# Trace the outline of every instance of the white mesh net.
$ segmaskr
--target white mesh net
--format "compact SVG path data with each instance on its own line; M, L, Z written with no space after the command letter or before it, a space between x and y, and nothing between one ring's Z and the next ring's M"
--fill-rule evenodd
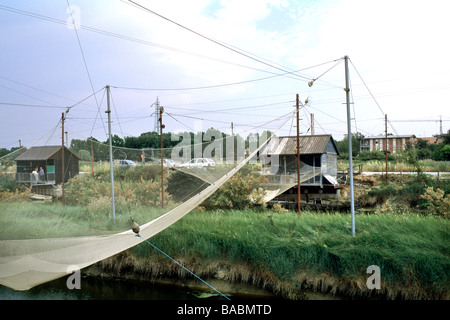
M247 173L260 173L259 168L252 168L257 165L259 153L271 136L264 133L246 147L233 137L207 138L199 143L187 144L187 138L173 147L164 149L135 149L115 147L113 151L114 161L114 192L115 228L111 227L111 208L107 205L111 199L111 182L108 178L109 159L106 145L95 142L90 146L97 158L89 164L88 145L78 151L80 160L85 160L80 169L81 174L71 179L65 185L65 198L66 206L77 206L86 212L86 217L102 210L107 214L97 214L95 227L83 236L73 235L70 230L65 233L46 234L38 237L34 231L28 234L19 230L17 235L13 226L2 225L3 234L0 243L0 283L16 290L27 290L35 286L72 273L74 267L81 269L114 255L140 243L142 239L135 236L130 229L129 218L134 206L146 211L152 211L152 215L142 215L139 219L149 219L140 227L140 234L143 239L148 239L171 225L200 205L240 170L245 169ZM49 158L37 160L48 170L43 180L33 185L34 188L47 188L54 192L55 186L49 184L49 168L55 167L55 174L58 174L57 165ZM25 177L33 175L29 171L36 165L32 163L28 169L23 167L19 170ZM279 128L288 121L288 117L277 119ZM2 201L14 201L18 194L12 193L10 198ZM69 161L77 161L76 155L69 155ZM103 161L104 173L100 174L100 161ZM90 171L90 165L96 165L92 169L93 175ZM173 162L177 163L177 167L172 167ZM18 167L25 164L17 162ZM102 202L102 197L108 201Z

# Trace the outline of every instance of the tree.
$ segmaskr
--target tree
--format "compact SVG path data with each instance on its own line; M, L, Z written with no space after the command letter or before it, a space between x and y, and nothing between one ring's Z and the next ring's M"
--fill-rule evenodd
M420 138L414 143L414 147L417 151L417 158L421 160L430 158L432 153L430 146L427 140L421 139Z
M117 135L112 135L112 145L118 147L124 147L125 143L123 139ZM108 138L105 143L109 145L109 138Z
M354 157L358 155L360 151L360 142L364 137L365 136L358 132L352 134L352 156ZM348 135L346 135L342 141L336 141L336 145L338 150L341 155L348 155L349 151L348 144Z
M447 144L443 146L443 147L440 151L440 156L441 160L445 161L449 161L450 159L450 144Z

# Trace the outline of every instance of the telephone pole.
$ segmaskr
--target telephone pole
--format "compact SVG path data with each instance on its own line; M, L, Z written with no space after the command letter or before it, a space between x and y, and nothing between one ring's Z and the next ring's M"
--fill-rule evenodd
M160 119L159 117L160 113L160 109L159 100L157 96L156 102L151 105L151 106L155 105L155 115L154 128L154 132L159 132L160 130Z

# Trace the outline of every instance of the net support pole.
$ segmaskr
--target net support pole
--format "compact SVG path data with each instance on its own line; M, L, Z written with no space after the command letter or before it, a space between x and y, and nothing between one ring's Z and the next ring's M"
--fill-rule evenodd
M346 95L347 117L348 140L349 158L349 168L350 184L351 206L351 217L352 231L352 235L355 236L355 215L354 200L353 177L352 151L352 138L351 129L350 106L350 94L349 81L348 60L348 56L345 56L345 79L346 85L345 89Z
M161 164L161 199L162 209L164 209L164 174L163 155L163 130L165 126L164 125L162 122L162 116L164 109L162 106L159 109L159 114L160 134L160 144L161 152L160 150Z
M385 169L386 173L385 180L386 186L388 183L388 144L387 127L387 114L385 114Z
M299 94L296 94L296 114L297 134L297 140L296 144L297 152L297 192L298 212L298 217L302 216L301 215L301 189L300 183L301 185L300 178L300 145L299 138L300 140L299 119Z
M110 99L110 86L108 85L106 86L107 96L107 111L104 112L107 113L108 117L108 124L109 146L110 163L111 183L111 188L112 204L113 222L113 226L115 229L116 225L115 203L114 181L113 160L112 144L111 125L111 120Z
M64 156L65 152L64 143L64 127L65 115L63 111L61 119L62 125L62 141L61 148L62 152L61 156L62 162L61 166L62 174L62 204L64 207L65 201L65 161Z

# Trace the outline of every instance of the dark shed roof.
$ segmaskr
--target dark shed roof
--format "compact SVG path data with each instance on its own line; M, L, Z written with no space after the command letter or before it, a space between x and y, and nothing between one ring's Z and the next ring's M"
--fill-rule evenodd
M300 154L322 154L328 152L334 152L339 155L339 153L334 140L331 135L311 135L307 136L299 136ZM264 155L268 154L269 155L277 154L280 155L292 155L297 153L295 152L297 145L297 137L293 136L286 136L282 137L273 137L268 143L266 147L262 153Z
M18 157L13 160L18 161L23 161L42 160L46 160L52 158L52 156L56 153L61 150L62 146L41 146L39 147L32 147ZM76 158L80 159L80 157L74 153L69 149L65 147L64 146L65 150L66 150L73 154Z

